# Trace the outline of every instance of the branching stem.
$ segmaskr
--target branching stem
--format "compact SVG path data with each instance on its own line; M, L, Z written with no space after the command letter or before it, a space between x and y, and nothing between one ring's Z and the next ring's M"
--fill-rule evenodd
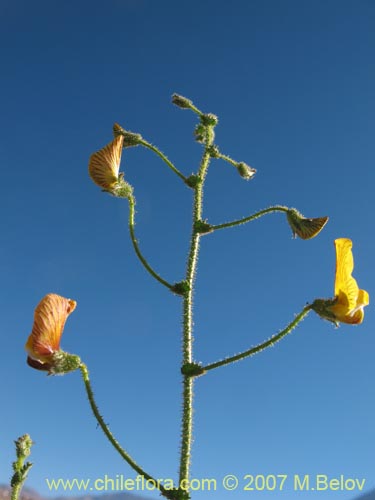
M173 285L172 285L162 278L159 274L154 271L142 254L139 248L138 242L136 238L134 229L135 223L134 219L135 215L135 200L132 195L128 197L129 203L129 226L130 234L134 249L139 259L148 272L159 282L171 290L173 290Z
M167 496L169 493L160 482L155 479L141 468L121 446L109 429L103 418L99 412L97 405L95 401L87 367L84 363L81 362L80 369L91 408L98 423L107 438L116 450L121 456L135 471L146 479L154 484L156 488L158 488L163 495Z
M185 182L187 178L183 175L167 157L155 146L143 139L142 139L137 143L144 146L152 151L163 160L172 171L173 171Z
M201 367L205 372L221 367L254 355L275 344L292 331L304 318L308 314L311 309L311 305L307 305L294 319L286 328L266 341L239 354L232 356L211 364Z
M250 216L230 222L217 225L210 225L211 230L217 230L244 224L251 221L261 217L269 213L276 212L283 212L287 213L289 209L286 206L276 205L262 210Z

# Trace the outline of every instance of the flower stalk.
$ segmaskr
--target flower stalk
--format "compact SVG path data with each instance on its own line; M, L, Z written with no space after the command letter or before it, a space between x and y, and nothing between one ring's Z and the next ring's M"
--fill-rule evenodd
M116 439L105 422L99 411L98 407L95 401L94 394L92 389L87 366L81 361L80 369L89 402L93 413L98 423L108 440L120 455L137 473L141 475L147 480L153 483L159 489L161 493L168 497L169 491L164 488L162 484L145 471L122 447Z
M187 179L174 165L167 157L164 153L161 152L158 148L142 138L143 139L139 140L139 144L143 146L152 151L163 160L166 165L185 182L186 182Z
M306 305L303 309L294 319L294 320L287 325L283 330L266 341L236 355L228 357L224 359L208 365L201 367L202 371L206 372L241 360L254 355L274 345L291 332L305 317L309 313L312 308L312 305Z
M157 273L153 269L143 255L140 250L137 239L136 239L134 227L135 227L135 199L133 195L128 197L129 205L129 228L131 240L136 254L140 261L148 272L160 283L172 291L174 291L174 286L165 280Z

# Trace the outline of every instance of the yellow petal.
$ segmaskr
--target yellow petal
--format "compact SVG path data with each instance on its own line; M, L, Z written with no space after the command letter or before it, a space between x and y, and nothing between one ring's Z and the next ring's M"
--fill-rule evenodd
M338 299L338 304L346 307L349 313L356 308L359 290L356 280L351 276L354 268L354 264L352 252L352 240L345 238L335 239L336 255L336 268L335 287L334 291L335 295Z
M359 290L357 301L357 307L363 307L369 305L369 295L367 291L363 290Z

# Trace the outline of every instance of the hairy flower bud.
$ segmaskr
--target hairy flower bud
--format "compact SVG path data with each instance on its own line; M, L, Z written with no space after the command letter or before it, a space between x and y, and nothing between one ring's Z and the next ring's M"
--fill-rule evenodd
M191 109L191 108L193 105L192 101L182 96L175 93L175 94L172 95L172 103L179 107L183 109Z
M251 180L255 175L257 171L256 170L245 163L241 162L237 164L237 169L240 176L246 180Z

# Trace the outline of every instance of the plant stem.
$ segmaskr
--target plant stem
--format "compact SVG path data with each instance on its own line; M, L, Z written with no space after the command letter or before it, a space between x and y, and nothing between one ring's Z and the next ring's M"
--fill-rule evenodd
M125 461L139 474L154 484L160 491L163 495L168 496L169 491L164 488L160 482L155 479L142 469L121 446L115 438L109 429L103 418L99 412L94 396L89 377L88 367L83 363L80 364L80 369L85 386L89 402L94 415L99 425L109 441Z
M227 365L245 358L254 355L275 344L292 331L304 318L308 314L311 309L311 305L304 306L304 308L286 328L266 341L239 354L229 357L217 362L202 367L202 370L207 371L215 369L219 367Z
M199 250L200 235L196 230L196 223L202 219L203 193L204 183L210 159L208 148L212 144L214 135L211 127L207 127L206 135L205 148L201 161L198 175L199 181L194 188L193 217L191 242L187 265L186 280L189 288L184 297L183 310L183 355L182 366L193 361L193 303L194 283L196 272ZM180 459L179 485L183 480L186 484L189 479L190 471L193 418L193 389L194 377L190 377L185 375L183 381L183 406Z
M11 479L11 500L18 500L24 483L26 481L29 471L32 467L32 463L28 462L25 463L26 458L30 455L31 451L31 447L33 443L29 435L25 434L17 439L15 442L16 448L16 461L12 463L14 473Z
M185 182L187 179L174 165L158 148L150 143L143 139L141 139L138 144L142 145L152 151L162 159L172 171L173 171Z
M217 157L219 159L221 159L229 163L235 167L237 167L238 163L228 156L221 153L219 153Z
M209 227L213 230L223 229L225 228L232 227L246 223L270 213L279 211L280 212L288 212L288 207L279 205L275 205L266 209L264 209L250 216L237 220L222 224L218 225L212 225Z
M165 286L171 290L173 290L173 286L165 280L151 268L147 261L143 256L139 248L137 240L135 236L134 228L135 224L134 218L135 214L135 199L131 194L128 198L129 202L129 227L131 238L135 252L141 262L148 272L158 281Z

